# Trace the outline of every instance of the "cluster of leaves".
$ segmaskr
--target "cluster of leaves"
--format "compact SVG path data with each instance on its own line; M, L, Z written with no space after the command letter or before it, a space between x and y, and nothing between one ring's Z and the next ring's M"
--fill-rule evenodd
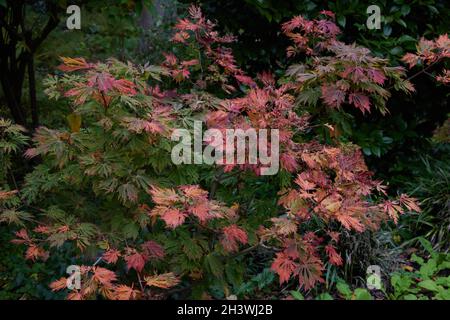
M379 6L381 10L381 29L368 29L366 23L371 14L366 12L369 5L366 1L352 0L325 1L315 0L298 1L280 0L230 0L225 3L209 0L198 0L208 16L217 20L220 28L239 35L240 43L233 48L238 62L248 70L258 71L270 69L277 75L282 75L290 60L286 57L285 49L289 44L288 39L279 32L280 23L286 22L294 15L301 15L309 19L317 17L320 11L327 10L334 12L336 24L343 30L337 38L348 43L354 42L369 49L373 56L390 59L392 66L400 65L406 52L414 52L416 44L422 36L432 40L449 31L450 9L446 0L409 1L405 0L376 0L369 4ZM422 76L412 78L417 92L408 96L394 92L388 101L389 117L380 116L378 112L366 112L363 116L356 108L345 108L345 112L333 112L327 120L321 108L309 108L311 113L320 117L319 123L333 123L335 131L331 132L318 126L316 133L320 133L327 142L337 136L362 147L369 167L381 178L390 182L390 190L403 189L405 183L418 175L413 173L418 154L434 154L428 139L438 124L443 123L448 116L447 99L448 87L438 85L422 72ZM428 71L436 75L441 74L437 64ZM414 74L421 69L412 69L408 73ZM182 0L185 4L190 1ZM318 89L319 100L321 94Z
M323 249L324 254L331 265L339 266L343 265L343 259L335 249L339 241L339 225L349 230L362 232L366 229L377 230L381 223L389 219L397 223L398 215L406 211L421 211L413 199L403 194L395 201L387 200L376 203L368 201L368 196L377 193L385 194L385 187L378 181L371 180L360 151L349 146L345 149L325 147L313 144L307 146L302 155L305 167L295 180L298 189L289 189L284 191L279 202L286 210L286 216L271 219L274 224L270 229L262 231L262 238L275 238L282 243L283 251L278 254L271 268L280 275L280 282L285 282L292 276L298 276L300 285L307 290L315 286L317 282L323 282L322 273L324 268L320 253ZM323 234L312 232L305 227L310 220L319 220Z
M219 141L219 147L222 143L224 152L231 148L226 138L225 129L230 128L245 130L252 128L257 130L266 129L271 132L266 135L270 136L273 129L278 130L280 147L279 154L281 167L288 172L295 172L299 167L297 161L300 152L298 144L293 140L297 133L304 131L308 125L308 114L302 114L299 115L295 112L293 103L295 99L292 93L292 84L277 85L273 75L266 73L262 73L257 78L254 86L245 93L245 96L233 99L223 100L216 110L212 111L207 115L206 120L208 127L221 130L224 141ZM256 174L260 174L263 166L261 163L252 166L250 159L245 159L244 163L239 165L240 169L252 169ZM231 171L236 166L236 162L225 166L225 172ZM271 150L272 141L268 141L266 149ZM217 141L212 141L211 144L217 143Z
M194 185L189 186L180 186L178 192L171 189L161 189L154 187L150 190L155 207L149 211L150 218L160 217L166 223L167 227L174 229L183 224L188 216L193 217L201 226L205 227L210 220L223 219L226 221L236 221L238 218L236 211L237 207L229 208L218 202L213 200L208 200L208 192ZM243 244L247 244L248 240L246 231L234 224L223 227L220 231L209 228L211 230L221 234L221 243L225 251L229 252L238 251L239 247L239 243Z
M16 209L20 204L20 200L17 195L18 190L10 187L11 185L11 181L10 177L14 177L11 171L13 167L13 156L28 144L29 138L26 134L26 129L19 125L14 124L9 120L0 118L0 171L0 222L15 223L21 223L21 220L26 220L30 218L28 214ZM14 178L12 183L15 183Z
M0 187L6 183L7 177L7 173L11 170L12 166L12 155L18 152L21 148L27 144L28 138L25 134L26 129L20 125L14 124L9 120L4 119L0 117L0 152L1 150L0 159Z
M429 67L442 61L447 58L450 58L450 40L447 34L439 36L436 40L429 40L422 38L419 42L417 46L417 53L408 53L401 59L411 68L419 64L425 67ZM444 84L450 84L450 70L443 69L442 74L435 77L437 81L438 81Z
M67 118L67 127L58 129L38 128L33 139L35 145L24 154L28 157L42 156L43 161L27 178L21 197L39 219L35 226L17 231L15 243L27 245L26 259L45 261L54 249L75 245L77 261L82 262L82 288L71 293L70 299L91 299L100 295L113 299L157 298L165 294L148 288L168 289L185 281L203 283L199 288L207 289L213 284L220 286L225 295L230 294L229 285L238 288L243 276L244 253L262 247L277 252L270 268L278 274L281 284L297 277L301 287L307 291L323 281L322 272L327 261L338 268L344 263L337 249L340 227L356 232L378 228L383 221L394 219L406 210L419 211L414 199L402 194L397 200L378 200L385 192L381 182L373 180L358 147L336 141L330 146L323 145L307 136L308 118L304 104L295 102L295 95L304 85L287 77L278 83L271 73L263 73L253 80L237 67L231 49L224 47L233 38L219 35L197 7L191 7L189 18L180 20L176 27L175 42L192 49L184 59L168 53L160 66L139 66L110 59L105 62L91 63L82 58L62 58L63 64L58 67L63 76L52 76L47 81L49 97L70 101L72 112ZM258 178L262 166L252 164L246 159L243 165L230 165L224 168L214 165L199 166L203 171L203 177L194 169L176 167L170 160L171 143L169 136L174 128L191 128L193 119L201 119L209 128L256 129L279 129L281 173L288 181L280 192L279 206L268 214L272 219L253 225L239 205L228 205L216 199L217 177L226 174L239 174L248 169ZM321 50L312 49L310 61L319 61L324 76L313 80L318 89L340 82L351 104L363 111L369 109L365 99L384 100L389 92L381 86L388 77L408 88L399 69L389 69L387 62L371 57L367 49L346 45L334 39L337 28L332 21L294 18L290 32L300 27L309 31L301 37L320 38ZM345 75L345 69L361 67L365 81L351 78L354 70ZM61 278L50 286L56 291L66 288L67 278ZM215 177L209 192L197 184L209 182L211 175ZM335 53L334 57L320 56L322 51ZM109 264L115 271L99 266L99 262ZM231 194L234 187L224 187ZM248 251L238 251L244 245Z
M308 21L300 15L283 24L283 32L294 42L294 46L288 47L287 52L288 56L292 56L297 50L306 51L306 55L314 55L313 59L308 59L305 64L294 64L288 70L287 75L292 76L297 84L299 93L298 98L299 103L316 106L320 97L326 106L332 108L339 108L346 103L351 105L363 112L370 112L372 106L383 113L387 112L385 104L390 94L383 86L388 79L394 80L393 88L407 92L414 91L412 84L402 79L406 73L402 67L389 67L388 60L372 56L369 49L355 45L357 44L348 45L335 38L340 32L339 27L332 21L334 14L324 11L328 19ZM332 55L318 55L323 51L328 52ZM313 44L309 44L310 39L316 40Z

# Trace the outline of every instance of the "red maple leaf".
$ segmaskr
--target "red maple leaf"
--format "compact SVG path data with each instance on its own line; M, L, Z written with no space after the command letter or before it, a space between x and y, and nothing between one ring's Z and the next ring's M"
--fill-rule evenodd
M208 220L210 217L209 210L209 206L207 201L203 201L189 208L189 209L192 213L192 214L198 218L200 222L204 222Z
M81 292L75 291L76 292L72 292L68 294L67 299L70 300L83 300L84 298L83 294Z
M22 244L24 243L31 242L31 240L29 237L28 233L27 233L26 229L22 228L22 229L16 232L15 235L20 239L15 239L11 240L12 243L17 244Z
M40 258L41 259L44 261L48 259L49 255L49 253L43 249L31 243L26 252L25 259L26 257L26 259L34 261Z
M173 189L165 188L159 188L155 186L152 185L149 191L152 197L153 202L154 202L159 205L165 206L169 206L180 200L178 195L177 194Z
M146 284L149 286L159 287L160 288L167 289L177 285L180 281L175 275L175 274L171 272L169 273L168 273L152 276L145 277Z
M281 165L286 171L290 172L294 172L297 170L298 166L298 164L295 158L295 156L289 153L286 152L281 154L280 159Z
M84 58L79 58L61 57L62 62L64 63L60 65L56 68L64 72L70 72L80 70L93 68L96 65L89 63L88 64Z
M279 275L280 284L281 284L288 281L292 275L296 272L297 268L297 264L284 252L280 252L276 254L276 257L271 266L271 269Z
M319 282L324 282L322 277L323 266L322 261L310 252L307 249L303 254L299 256L299 260L297 272L300 286L307 290L312 288Z
M115 249L110 249L104 253L102 257L102 259L106 261L108 263L114 264L119 260L117 259L121 256L120 251L119 251Z
M105 93L106 93L113 89L114 85L115 78L110 74L107 72L99 72L89 78L88 82L88 86L90 87L97 88L100 92Z
M359 109L364 113L366 111L370 112L370 103L369 99L366 95L359 93L353 93L349 95L349 103L352 103L355 107Z
M360 232L364 231L365 227L364 226L357 218L353 217L348 214L338 212L336 215L336 219L347 229L349 230L353 229L358 232Z
M131 287L124 285L115 286L112 296L115 300L136 300L139 295L139 291L134 289Z
M179 189L183 192L185 196L191 199L206 199L208 192L202 189L197 185L188 185L184 186L180 186Z
M341 256L335 249L333 245L329 244L325 246L325 251L328 256L330 263L336 266L341 266L343 263L342 257Z
M159 244L155 242L150 240L145 242L141 245L141 247L146 256L150 258L159 259L163 258L165 256L165 252L163 247Z
M59 279L52 282L49 286L52 290L53 291L57 291L65 289L67 285L67 278L65 277L63 277Z
M339 89L334 85L325 85L321 87L322 93L322 98L328 107L339 108L344 101L345 99L346 93L343 91Z
M93 270L93 274L92 279L100 284L101 284L106 287L112 287L112 282L116 281L118 279L117 278L116 274L112 271L105 268L99 267L94 267Z
M130 96L136 95L137 91L136 92L136 87L134 83L128 80L124 79L120 79L118 80L114 80L113 83L113 87L120 93L126 95L132 95Z
M381 85L385 82L386 78L386 77L381 71L374 69L369 69L367 72L368 76L376 83Z

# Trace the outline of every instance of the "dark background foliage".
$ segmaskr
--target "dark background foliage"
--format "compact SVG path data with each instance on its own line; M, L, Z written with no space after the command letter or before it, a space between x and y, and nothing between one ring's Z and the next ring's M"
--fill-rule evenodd
M65 123L66 106L49 101L44 94L43 80L48 73L53 72L60 56L84 56L93 61L105 59L111 56L127 61L156 63L161 60L162 52L170 50L170 29L177 17L185 15L187 6L193 2L198 3L207 17L218 22L218 28L238 36L238 42L232 46L240 67L252 74L266 70L282 70L287 64L285 49L289 41L280 32L280 25L297 14L313 19L322 9L335 12L337 24L343 29L341 39L347 43L356 42L371 49L374 54L390 59L393 64L401 65L400 58L407 52L412 52L421 36L431 39L450 31L450 6L447 0L423 0L365 1L351 0L321 1L256 0L146 1L103 1L77 1L83 8L83 30L69 31L65 28L65 13L66 1L16 1L28 4L27 30L32 30L35 37L41 36L46 24L57 14L58 20L39 45L25 55L26 63L18 99L25 113L21 120L30 130L42 123L50 127ZM414 243L419 236L425 235L440 250L448 250L450 220L449 179L450 149L447 144L437 143L431 137L450 115L448 87L439 84L429 75L422 73L412 79L417 91L409 96L394 92L388 102L389 116L384 117L376 113L363 115L352 110L336 116L333 123L339 123L345 137L362 147L367 163L376 175L391 186L390 193L409 192L423 202L423 213L419 216L405 216L398 227L387 230L397 243L384 239L384 233L375 239L366 234L358 238L350 236L345 240L357 247L361 244L365 245L349 254L351 259L369 261L378 253L389 264L385 248L401 244L408 245ZM53 275L41 264L29 264L21 259L23 250L8 243L12 235L12 227L0 226L0 243L7 243L0 249L0 299L26 297L57 298L45 285ZM230 201L265 197L269 193L275 193L268 180L265 185L259 181L251 181L255 187L229 194L217 190L221 197ZM273 286L273 275L262 265L252 265L251 274L261 272L239 290L245 291L265 291L257 287L263 282ZM19 153L14 159L13 174L7 177L8 185L20 184L24 176L36 163L23 160ZM379 4L383 18L380 30L368 30L365 25L367 5ZM4 88L0 92L0 117L15 118L8 103ZM277 207L270 199L257 205L256 211ZM64 273L60 262L62 258L55 254L49 263ZM14 70L2 67L1 74L14 74ZM430 74L443 68L441 64L429 70ZM420 71L418 67L409 71L410 77ZM22 48L23 44L19 39L14 50ZM0 0L0 5L14 1ZM41 28L37 28L33 21L38 21ZM398 254L391 251L394 261ZM324 131L323 139L330 139ZM2 54L2 66L6 60Z

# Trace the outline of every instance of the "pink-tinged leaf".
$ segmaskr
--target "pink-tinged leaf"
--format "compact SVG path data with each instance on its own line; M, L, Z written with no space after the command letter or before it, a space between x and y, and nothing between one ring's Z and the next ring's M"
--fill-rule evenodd
M371 79L373 81L376 83L381 85L385 83L386 77L381 71L374 69L369 69L367 72L368 75Z
M170 53L168 54L164 53L165 61L164 63L168 66L172 67L177 65L178 60L174 54Z
M271 266L271 269L278 274L280 282L280 285L286 282L290 279L291 275L293 275L297 269L297 265L287 254L283 252L276 253L276 257Z
M294 220L293 219L283 218L279 218L275 217L270 219L273 224L273 228L275 231L276 235L287 236L293 234L297 232L298 227Z
M358 232L363 232L365 229L364 225L357 219L347 214L337 214L336 218L346 229L350 230L354 230Z
M25 256L26 259L29 260L35 261L40 255L40 248L35 245L32 244L27 248Z
M165 222L168 227L173 229L183 224L185 220L186 216L186 214L177 209L170 209L166 211L165 211L163 215L161 217Z
M235 75L236 80L237 80L241 83L245 85L252 86L252 87L256 85L252 78L248 76L242 75Z
M350 79L354 82L358 83L359 82L367 82L367 78L362 67L347 67L342 74L343 77L349 79Z
M191 199L195 199L197 200L202 199L206 200L208 195L208 192L202 189L197 185L189 185L185 186L181 186L180 189L184 194L187 197Z
M66 288L67 284L67 278L65 277L63 277L59 279L50 283L49 287L51 288L53 292L62 290Z
M136 87L134 83L128 80L124 79L119 79L121 80L114 80L113 85L114 88L120 93L126 95L130 95L132 96L137 94Z
M407 63L409 68L411 69L413 67L418 63L419 59L420 58L416 55L411 53L408 53L404 55L401 60L406 63Z
M292 31L297 28L301 27L305 29L309 29L312 27L312 23L301 16L295 16L290 20L282 24L282 29L284 33L288 33Z
M407 207L408 210L413 211L419 213L421 212L421 208L419 206L418 200L414 198L410 197L406 194L401 194L399 198L399 204L404 206Z
M364 113L366 111L370 112L370 102L369 98L365 95L360 93L353 93L349 95L349 103L353 104L353 105Z
M159 244L155 242L150 240L145 242L141 245L141 247L144 253L150 258L156 259L160 259L164 257L165 256L165 252L163 247Z
M325 246L325 251L328 256L330 263L336 266L341 266L343 263L342 257L341 256L335 249L333 245L330 244Z
M25 151L24 156L29 159L36 157L38 154L38 152L36 148L30 148Z
M200 27L196 24L191 22L190 20L186 19L179 19L177 24L176 24L174 28L178 30L187 31L194 31L198 29Z
M180 31L180 32L175 33L173 37L172 36L172 41L180 43L185 43L190 37L188 33L184 31Z
M298 268L297 270L299 281L300 286L304 288L305 290L309 290L313 288L318 283L323 283L324 281L322 277L323 267L322 261L307 250L304 255L299 258Z
M210 217L209 210L209 206L207 201L203 201L192 206L190 208L191 213L198 218L200 222L206 222Z
M446 85L449 85L450 83L450 70L448 70L444 69L442 74L436 77L436 80Z
M27 242L30 241L29 235L28 234L26 230L27 229L22 228L22 229L15 233L16 236L21 239Z
M335 18L335 14L331 11L325 10L323 10L318 13L331 17L333 19Z
M105 268L99 267L94 267L93 270L93 274L92 279L98 283L101 284L106 287L112 287L112 282L116 281L118 279L117 278L116 274L112 271Z
M92 68L96 65L93 64L87 63L85 59L83 58L78 58L60 57L63 62L64 63L60 65L56 68L64 72L71 72L79 70L88 69Z
M133 300L138 299L140 291L136 290L131 287L124 285L119 285L115 287L113 291L113 295L112 295L115 300Z
M398 217L399 213L403 213L403 211L402 207L398 204L397 204L390 200L386 200L381 206L382 206L382 210L389 215L389 217L393 220L395 224L398 222Z
M285 152L281 154L280 159L281 167L287 171L293 173L291 172L295 172L298 168L298 164L294 156L291 154Z
M339 242L339 238L340 236L339 232L331 231L327 231L327 233L334 242L337 243Z
M155 133L161 134L165 132L166 128L161 123L153 121L145 121L144 124L144 129L146 132Z
M321 87L322 93L322 98L327 106L334 108L339 108L345 100L346 93L343 91L338 89L336 86L332 85L330 86L326 85Z
M83 300L84 298L83 294L81 292L75 291L76 292L72 292L68 294L67 299L68 300L73 300L77 301L79 300Z
M18 193L18 190L5 191L1 191L0 189L0 201L9 199L13 197L14 195Z
M106 261L107 263L111 264L115 264L118 260L121 255L120 251L119 251L115 249L109 249L109 250L105 252L102 256L102 259Z
M102 72L94 75L88 80L88 86L97 88L100 92L105 93L109 92L113 89L115 80L113 76L110 74L106 72Z
M182 60L181 65L185 67L197 65L199 64L199 61L197 59L193 59L191 60L183 61Z
M176 286L180 281L175 275L175 274L171 272L169 273L168 273L152 276L145 277L146 285L148 286L159 287L157 288L167 289Z
M306 191L308 191L314 189L316 186L316 184L307 180L306 174L304 172L300 174L299 174L296 179L295 182L300 188Z
M151 186L149 193L151 194L152 198L152 199L156 204L164 206L169 206L180 200L180 199L175 190L166 188L159 188L155 186Z

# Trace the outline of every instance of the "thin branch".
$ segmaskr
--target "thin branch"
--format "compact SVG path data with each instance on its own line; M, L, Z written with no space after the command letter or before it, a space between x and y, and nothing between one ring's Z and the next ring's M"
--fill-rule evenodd
M405 80L405 81L409 81L413 79L419 75L423 73L427 73L427 70L441 61L442 61L442 58L439 58L434 62L429 65L421 70L415 74L411 76L406 79Z

